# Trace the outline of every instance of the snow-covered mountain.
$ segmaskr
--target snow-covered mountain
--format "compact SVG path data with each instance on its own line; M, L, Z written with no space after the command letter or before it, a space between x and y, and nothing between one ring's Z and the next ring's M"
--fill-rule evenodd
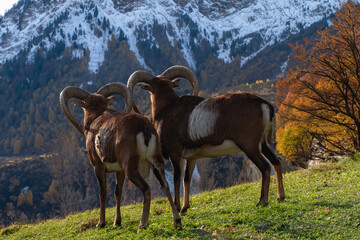
M130 50L134 53L139 64L146 68L150 68L143 52L139 51L139 44L143 41L147 41L147 46L155 50L161 48L160 38L165 38L172 47L178 48L189 66L196 70L198 63L194 54L195 49L206 43L209 45L216 57L226 63L231 63L237 55L241 58L238 63L239 68L269 46L287 39L290 35L294 34L331 15L340 5L339 0L208 0L131 0L114 1L110 0L20 0L18 4L5 14L0 21L0 64L13 58L21 51L25 49L28 61L33 61L35 54L41 47L45 53L55 46L59 42L65 43L66 48L76 45L89 50L90 56L88 67L91 72L96 73L104 61L104 54L108 48L108 42L115 38L122 38L126 40ZM87 53L80 48L72 48L72 58L81 58Z

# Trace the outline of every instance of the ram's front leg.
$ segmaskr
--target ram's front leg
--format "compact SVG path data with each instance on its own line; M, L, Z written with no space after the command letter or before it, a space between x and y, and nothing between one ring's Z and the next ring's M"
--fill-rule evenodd
M179 156L175 155L170 157L173 166L174 172L174 180L173 178L174 184L174 203L176 207L178 212L180 212L181 209L180 204L180 189L182 165L182 160L181 156Z
M97 227L101 228L105 226L106 222L105 219L106 199L107 194L106 181L106 173L105 168L101 167L97 167L94 169L100 188L100 196L99 194L100 200L100 216L99 221L96 226Z

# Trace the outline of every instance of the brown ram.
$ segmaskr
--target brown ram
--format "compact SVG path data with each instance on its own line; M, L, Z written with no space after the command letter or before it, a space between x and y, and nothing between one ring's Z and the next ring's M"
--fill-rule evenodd
M105 207L107 191L106 182L106 173L112 172L116 172L116 188L115 192L116 204L116 213L114 225L121 225L120 204L123 184L125 176L140 189L144 197L143 208L143 213L138 230L146 227L148 222L150 208L151 194L150 188L145 180L151 167L171 205L174 221L174 228L181 227L181 221L172 199L168 184L165 178L164 162L160 150L159 138L152 124L147 118L135 113L130 113L132 105L131 95L124 84L116 83L112 83L104 86L95 93L91 94L86 91L76 87L66 87L60 94L60 103L62 109L72 124L77 128L80 133L85 135L86 139L86 149L91 163L100 186L100 217L97 226L101 227L105 226ZM69 110L68 103L72 97L81 100L75 103L76 106L81 107L84 111L84 116L83 120L84 128L76 121ZM126 108L125 113L120 113L108 107L115 100L114 94L119 94L125 98L126 102Z
M190 206L189 199L190 183L195 164L195 160L201 158L209 158L233 154L243 151L259 169L262 175L262 187L259 205L267 204L269 189L271 168L267 160L274 166L277 183L277 200L283 200L285 196L282 180L281 164L274 152L271 145L274 114L274 109L270 103L255 95L248 93L231 93L207 99L198 96L198 84L195 76L190 69L182 66L172 66L160 75L156 77L145 71L136 71L129 77L128 86L132 96L135 85L141 81L146 84L139 84L142 89L150 92L152 111L152 121L160 137L163 156L171 159L174 169L175 204L179 212L185 212ZM193 88L194 96L178 96L172 88L177 86L180 78L188 79ZM184 182L184 201L181 211L179 198L182 158L186 159ZM134 102L133 104L135 111L139 112Z

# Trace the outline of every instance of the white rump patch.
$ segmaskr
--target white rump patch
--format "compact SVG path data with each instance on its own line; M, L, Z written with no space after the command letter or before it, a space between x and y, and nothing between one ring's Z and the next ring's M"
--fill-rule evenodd
M136 136L139 155L141 159L148 159L152 158L155 152L156 148L156 136L152 134L147 146L145 145L145 141L143 133L141 132Z
M267 142L268 135L271 129L272 125L270 117L270 109L268 105L266 104L261 104L261 106L263 113L263 117L264 131L264 135L262 137L262 142ZM261 147L260 148L261 150Z
M188 124L188 134L191 140L195 141L200 140L200 139L210 135L213 134L215 125L218 117L218 112L215 110L207 106L207 100L205 100L196 106L192 112L189 117Z
M262 105L261 103L261 107L263 111L263 115L264 123L266 123L265 126L270 122L270 110L268 105L263 103Z
M142 156L145 155L146 151L146 147L144 139L144 136L142 132L138 134L137 133L136 139L138 150L140 157L144 157Z
M137 141L137 145L140 158L139 168L138 170L141 176L145 179L148 177L150 168L153 163L154 165L154 161L153 156L156 150L156 145L157 141L156 140L156 136L152 134L147 146L145 145L145 141L143 133L141 131L136 137Z

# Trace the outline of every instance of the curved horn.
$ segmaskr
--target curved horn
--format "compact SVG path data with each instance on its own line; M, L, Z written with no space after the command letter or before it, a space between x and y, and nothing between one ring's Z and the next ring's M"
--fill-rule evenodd
M171 67L170 67L164 71L161 75L171 80L172 80L175 78L180 78L178 77L184 78L188 80L192 86L193 90L193 94L194 96L198 96L198 81L195 75L192 71L192 70L184 66L179 65L175 65Z
M76 98L82 100L86 98L86 97L90 95L88 92L77 87L71 87L71 86L63 89L59 97L60 104L63 111L69 120L77 129L81 134L84 134L82 125L79 125L72 115L69 109L68 102L71 98Z
M135 112L140 113L140 112L137 107L133 98L133 94L134 88L135 87L137 83L142 82L147 83L152 79L155 77L151 74L147 72L142 70L138 70L131 74L128 79L127 84L128 89L129 89L132 100L132 104L135 111Z
M97 92L97 93L102 95L106 98L114 94L118 94L122 96L125 100L126 104L124 112L127 113L131 112L132 106L132 97L129 90L124 84L120 83L109 83L100 88Z

